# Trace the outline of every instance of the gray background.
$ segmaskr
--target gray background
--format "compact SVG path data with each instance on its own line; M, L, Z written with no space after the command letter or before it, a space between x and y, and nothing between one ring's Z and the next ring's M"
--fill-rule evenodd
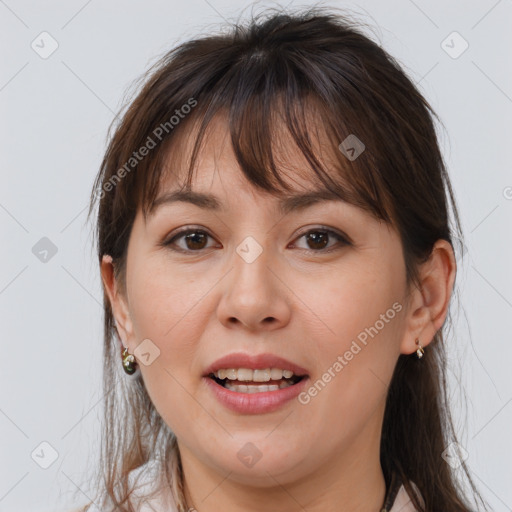
M2 252L0 271L1 352L0 389L0 511L56 511L85 502L90 493L87 478L95 460L103 401L100 378L102 341L101 292L99 273L92 246L91 227L85 223L88 195L105 147L107 129L129 86L156 58L179 42L215 28L219 22L234 21L242 12L251 13L250 3L231 0L190 0L186 2L97 0L46 1L0 0L0 141L0 213ZM450 342L450 385L457 430L474 478L495 511L512 511L512 404L510 321L512 314L511 238L512 202L512 178L509 155L512 138L512 78L510 56L512 45L512 1L459 2L397 0L390 2L364 0L357 3L331 1L325 5L349 7L378 29L380 43L403 64L442 119L446 129L439 134L461 211L468 253L458 273L460 311ZM30 45L46 30L60 46L45 60ZM448 35L456 30L470 46L459 56L463 41ZM39 252L50 243L42 238L47 237L58 251L53 255ZM40 466L51 462L54 449L57 458L46 470ZM275 4L259 2L254 9Z

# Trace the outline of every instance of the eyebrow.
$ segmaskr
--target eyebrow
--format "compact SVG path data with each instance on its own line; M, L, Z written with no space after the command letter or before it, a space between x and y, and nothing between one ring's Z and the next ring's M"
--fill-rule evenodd
M149 210L149 216L154 215L161 206L171 204L178 202L184 202L192 204L204 209L212 211L226 211L221 201L214 195L191 191L172 191L164 194L157 198L152 204ZM294 195L289 195L279 199L278 204L279 211L283 214L287 214L293 211L301 211L318 203L324 201L340 201L345 202L340 196L333 192L328 190L322 189Z

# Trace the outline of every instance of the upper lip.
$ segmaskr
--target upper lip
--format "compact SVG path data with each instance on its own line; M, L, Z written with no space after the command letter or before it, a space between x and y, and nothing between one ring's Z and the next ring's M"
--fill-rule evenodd
M243 353L231 353L216 360L205 369L205 377L221 369L239 368L258 369L277 368L283 370L290 370L297 376L303 376L307 375L307 371L299 365L273 354L266 353L254 355Z

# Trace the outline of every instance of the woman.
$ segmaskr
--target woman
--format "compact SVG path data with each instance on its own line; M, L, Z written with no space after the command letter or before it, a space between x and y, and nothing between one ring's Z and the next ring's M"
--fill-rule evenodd
M116 127L95 183L90 212L99 200L97 223L98 253L104 287L106 416L98 494L89 510L254 511L468 511L472 505L445 454L458 452L446 395L443 332L456 276L456 261L452 239L461 233L449 180L437 142L432 109L394 59L361 32L347 16L316 8L300 13L271 12L223 33L192 40L167 53L156 66ZM475 496L485 506L462 460L458 461Z

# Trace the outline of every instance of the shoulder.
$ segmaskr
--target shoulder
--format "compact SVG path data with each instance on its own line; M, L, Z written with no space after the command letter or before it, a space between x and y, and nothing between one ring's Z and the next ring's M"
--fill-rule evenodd
M131 471L128 475L128 485L133 491L129 499L130 504L139 512L177 512L176 504L168 488L163 485L159 468L155 461L150 461ZM62 512L102 512L98 506L93 501L78 508L73 508Z
M158 460L153 459L131 471L128 476L129 487L133 488L133 492L130 498L130 502L138 512L177 512L177 508L169 486L165 483L161 464ZM101 512L94 509L90 512Z
M135 507L140 512L177 512L177 508L169 486L164 482L162 468L157 460L151 460L130 473L129 478L129 482L134 486L134 491L131 500Z
M412 501L403 484L402 484L398 492L394 502L393 506L389 512L418 512ZM422 498L416 485L411 481L410 484L418 495ZM422 506L424 503L422 499Z

